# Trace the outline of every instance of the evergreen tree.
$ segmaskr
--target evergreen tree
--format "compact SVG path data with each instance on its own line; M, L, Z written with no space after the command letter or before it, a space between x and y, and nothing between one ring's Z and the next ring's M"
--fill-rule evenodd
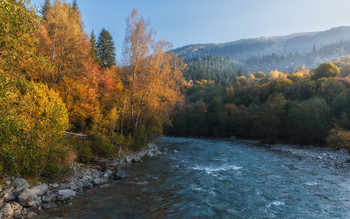
M46 21L47 21L47 20L46 16L48 11L49 11L51 7L50 0L45 0L44 6L43 7L40 12L41 12L43 20Z
M95 62L99 62L98 55L98 50L97 46L96 37L94 33L94 32L93 30L90 36L90 52L91 56L94 61Z
M72 8L73 10L77 10L78 8L77 0L74 0L72 4Z
M112 37L109 32L105 29L103 28L99 36L97 44L98 54L98 58L100 61L101 67L106 68L106 67L109 68L116 64L116 60L115 56L116 56L115 52L115 48L114 43Z

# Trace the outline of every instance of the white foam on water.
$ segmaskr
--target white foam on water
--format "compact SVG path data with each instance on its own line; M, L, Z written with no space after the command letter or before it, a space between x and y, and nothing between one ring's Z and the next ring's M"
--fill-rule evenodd
M303 184L309 186L315 186L319 184L315 182L307 182Z
M198 185L191 184L190 186L192 190L197 191L202 191L203 189L202 188L197 186Z
M281 201L274 201L266 205L267 208L270 208L272 206L281 206L285 205L285 203Z
M204 167L200 166L192 167L193 170L197 170L204 171L208 174L210 175L214 175L218 176L217 175L216 173L221 171L234 170L239 170L243 168L238 166L232 165L223 165L225 166L217 167Z

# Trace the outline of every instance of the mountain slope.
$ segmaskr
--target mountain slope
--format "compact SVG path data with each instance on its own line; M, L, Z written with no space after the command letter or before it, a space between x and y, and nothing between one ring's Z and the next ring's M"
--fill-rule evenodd
M244 39L232 42L217 44L194 44L178 48L173 51L179 55L179 56L187 59L202 56L212 55L223 56L227 56L239 60L257 56L263 56L273 54L304 53L309 52L316 48L320 48L328 45L342 41L350 41L350 26L343 26L341 27L337 27L326 31L302 33L293 34L285 36L267 37L263 37L251 39Z

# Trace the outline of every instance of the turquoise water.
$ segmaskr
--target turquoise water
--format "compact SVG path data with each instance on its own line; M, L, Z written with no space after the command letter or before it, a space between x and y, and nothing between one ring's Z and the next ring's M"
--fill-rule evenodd
M109 187L101 188L96 188L92 191L78 193L72 205L53 209L45 212L41 217L46 218L54 217L75 218L206 218L350 218L350 175L347 171L326 169L304 160L262 147L232 141L166 137L159 140L159 145L164 148L168 148L168 154L157 158L147 159L142 164L134 163L122 169L130 176L125 180L111 183Z

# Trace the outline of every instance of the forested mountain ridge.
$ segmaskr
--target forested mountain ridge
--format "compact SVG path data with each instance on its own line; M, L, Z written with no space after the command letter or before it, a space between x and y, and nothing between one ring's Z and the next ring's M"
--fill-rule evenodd
M277 54L300 53L310 52L313 50L335 43L342 41L350 41L350 26L342 26L340 27L336 27L329 30L316 32L298 33L285 36L268 37L264 37L248 39L243 39L231 42L218 44L193 44L178 48L173 51L179 55L179 56L186 59L208 55L227 56L239 60L257 56L269 55L273 53Z

